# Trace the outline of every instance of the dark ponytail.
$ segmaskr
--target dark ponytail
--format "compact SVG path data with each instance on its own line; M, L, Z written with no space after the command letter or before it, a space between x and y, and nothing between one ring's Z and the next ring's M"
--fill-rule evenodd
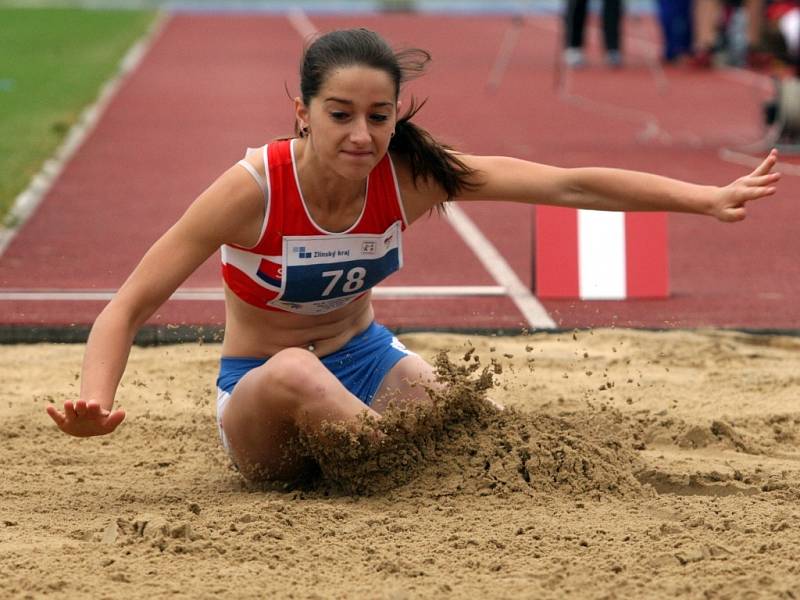
M439 184L447 194L447 200L451 200L465 190L474 189L477 184L469 179L475 172L460 160L450 146L440 143L426 130L411 122L412 117L424 106L425 100L417 106L412 98L410 109L397 122L394 136L389 143L389 150L406 157L409 163L413 180L432 180Z
M306 107L318 93L327 76L333 69L356 65L382 70L390 76L395 86L395 97L399 97L401 86L407 81L423 74L431 56L427 51L419 49L406 49L396 52L391 49L383 38L376 33L363 28L334 31L318 37L305 51L301 62L300 77L302 99ZM459 195L461 191L473 189L478 185L469 179L475 172L461 161L449 146L440 143L426 131L410 121L426 102L416 105L413 100L409 109L397 122L395 132L388 149L408 159L414 181L432 180L441 186L449 200ZM296 135L303 134L296 126Z

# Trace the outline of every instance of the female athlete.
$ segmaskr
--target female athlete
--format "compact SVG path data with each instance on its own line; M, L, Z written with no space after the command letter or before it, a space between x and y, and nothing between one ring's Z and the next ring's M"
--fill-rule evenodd
M435 385L433 368L374 320L370 289L402 265L402 232L424 214L441 209L451 200L501 200L613 211L671 211L704 214L728 222L744 219L746 202L774 194L779 175L771 172L778 158L774 150L754 172L723 187L696 185L645 173L603 168L559 168L507 157L466 155L442 145L413 123L414 106L399 117L401 83L422 71L430 56L418 49L394 52L379 35L364 29L334 31L318 38L306 49L301 66L301 97L294 99L296 136L264 145L227 170L193 202L183 216L152 246L94 324L86 348L79 399L64 402L63 412L50 405L46 411L63 432L76 436L108 435L124 420L125 412L112 406L136 331L197 267L221 247L226 301L226 325L218 383L217 419L222 442L244 477L253 480L293 480L305 466L305 459L289 450L300 432L318 432L325 421L355 425L364 412L378 419L391 399L403 402L427 401L426 385Z

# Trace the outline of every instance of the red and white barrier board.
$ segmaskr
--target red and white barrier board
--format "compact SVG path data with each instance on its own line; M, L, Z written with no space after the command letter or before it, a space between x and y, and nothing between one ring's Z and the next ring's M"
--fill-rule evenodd
M534 293L541 298L578 298L588 300L616 300L630 298L656 298L668 296L667 217L666 213L626 213L582 210L547 206L536 206Z

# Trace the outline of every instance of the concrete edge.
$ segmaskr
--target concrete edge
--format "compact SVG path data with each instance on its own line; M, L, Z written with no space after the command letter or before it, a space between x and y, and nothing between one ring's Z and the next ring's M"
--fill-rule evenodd
M53 343L58 344L81 344L87 341L91 326L87 325L59 326L5 325L0 327L0 345L31 344ZM195 325L149 325L141 328L134 341L134 345L144 347L190 343L220 343L224 335L224 327L220 325L199 326ZM601 328L562 328L552 329L502 328L496 329L490 328L428 327L388 327L397 335L417 333L436 333L504 337L543 333L551 335L586 332ZM710 332L737 333L756 336L777 336L800 337L800 329L717 328L703 327L679 329L657 328L635 328L615 328L621 331L680 332L678 331L699 333Z

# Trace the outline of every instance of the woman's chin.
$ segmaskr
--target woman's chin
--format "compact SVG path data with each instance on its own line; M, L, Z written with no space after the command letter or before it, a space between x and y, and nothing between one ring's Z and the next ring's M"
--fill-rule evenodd
M362 180L367 177L375 166L371 161L366 163L366 161L362 164L339 164L336 170L340 176L347 180L358 181Z

